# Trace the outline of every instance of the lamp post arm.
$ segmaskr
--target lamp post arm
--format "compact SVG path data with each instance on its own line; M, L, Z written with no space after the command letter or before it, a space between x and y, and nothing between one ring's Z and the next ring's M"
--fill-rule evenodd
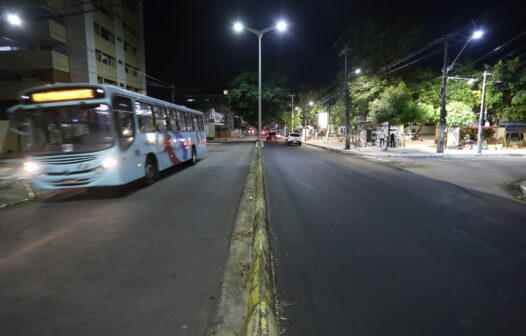
M259 37L259 31L255 29L246 27L244 28L243 29L249 32L253 33Z
M260 30L258 30L251 28L246 27L243 29L254 34L260 39L262 38L264 34L273 30L277 28L275 27L270 27Z
M468 38L465 43L453 61L447 68L447 72L451 71L455 67L456 63L460 56L467 46L471 41L471 38Z

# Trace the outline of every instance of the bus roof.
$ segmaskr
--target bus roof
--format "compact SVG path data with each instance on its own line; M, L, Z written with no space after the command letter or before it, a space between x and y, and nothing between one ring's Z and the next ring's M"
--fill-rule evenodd
M151 97L138 93L126 90L113 85L105 84L77 83L64 83L60 84L49 84L26 89L20 92L19 97L30 95L31 93L56 89L77 88L99 88L114 94L120 94L138 100L149 102L149 103L161 105L168 108L177 109L186 112L190 112L202 114L202 112L185 106L172 103Z

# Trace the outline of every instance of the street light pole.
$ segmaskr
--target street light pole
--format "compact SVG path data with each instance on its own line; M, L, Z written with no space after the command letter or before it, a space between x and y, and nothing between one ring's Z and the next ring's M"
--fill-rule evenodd
M348 70L348 53L350 50L347 43L342 53L344 54L344 81L345 113L345 145L344 149L349 150L350 148L350 100L349 93Z
M444 136L446 124L446 118L447 114L446 107L447 85L448 75L449 70L448 69L448 38L444 42L444 47L443 72L441 95L440 115L439 120L439 129L437 145L437 153L444 153Z
M477 30L468 38L463 46L451 64L452 65L447 66L448 60L448 54L449 40L454 38L458 34L454 34L448 35L443 38L444 46L443 76L442 82L441 97L441 101L439 123L439 131L437 143L437 153L444 153L444 137L446 125L446 121L447 113L446 108L447 90L447 86L448 74L454 67L457 61L462 53L470 42L474 39L478 39L482 37L483 33L481 30Z
M290 94L287 96L291 98L291 133L294 129L294 99L295 95L294 94Z
M233 27L236 32L240 32L244 30L252 33L256 35L258 39L258 145L261 149L262 145L261 139L262 123L262 46L261 41L264 34L275 29L279 31L283 31L287 29L287 24L283 21L279 21L276 26L270 27L260 30L245 27L239 22L235 23Z
M477 141L477 153L480 154L482 149L482 143L484 118L485 100L486 90L487 80L487 76L490 75L487 71L484 71L483 78L483 85L481 102L481 106L479 119L479 123Z
M262 59L262 52L261 54L262 47L261 42L264 32L258 32L260 31L257 32L258 40L259 54L258 61L258 142L260 149L262 146L261 138L262 126Z

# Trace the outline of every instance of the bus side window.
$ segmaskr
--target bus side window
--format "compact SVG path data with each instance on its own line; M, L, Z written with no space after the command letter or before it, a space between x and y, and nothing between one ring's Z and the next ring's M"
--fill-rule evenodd
M166 120L165 109L158 106L153 106L153 112L155 124L158 131L163 132L167 130Z
M166 117L165 122L166 120L166 126L168 131L172 131L173 129L172 122L173 124L173 111L169 109L166 109Z
M187 130L186 121L186 117L184 112L180 111L178 111L179 120L180 128L182 131L186 131Z
M204 131L204 123L203 116L201 115L199 116L198 117L198 121L199 129L200 131Z
M179 120L179 112L176 110L171 110L173 117L172 122L172 126L174 131L179 131L181 130Z
M186 121L187 131L193 131L192 119L192 115L189 113L185 113L185 117Z
M193 114L191 115L192 119L192 123L193 129L194 131L198 131L199 130L197 122L197 115L193 115Z
M114 96L112 104L115 116L117 131L119 138L124 139L133 138L135 134L135 125L133 113L132 108L132 102L130 98L119 96Z
M156 132L156 128L155 126L153 113L151 105L141 102L136 102L136 113L138 118L139 126L139 130L142 132Z

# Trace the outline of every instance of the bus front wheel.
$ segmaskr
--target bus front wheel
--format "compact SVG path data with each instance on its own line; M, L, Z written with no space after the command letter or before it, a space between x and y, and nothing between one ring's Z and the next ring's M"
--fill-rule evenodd
M157 180L158 176L158 170L156 162L152 157L148 157L146 161L144 169L145 173L144 180L146 185L150 185L154 183Z

